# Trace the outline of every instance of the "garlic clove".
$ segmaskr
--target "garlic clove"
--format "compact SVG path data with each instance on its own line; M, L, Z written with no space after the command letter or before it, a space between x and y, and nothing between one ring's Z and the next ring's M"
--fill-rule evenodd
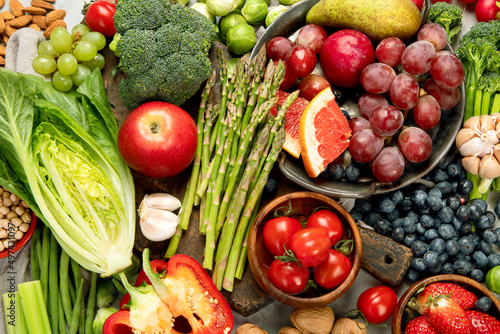
M483 178L489 179L493 179L500 176L500 164L496 158L492 155L488 155L484 157L481 160L479 167L479 175Z
M480 116L472 116L464 122L463 127L464 128L469 128L475 130L479 130L480 128Z
M479 166L481 159L475 156L465 156L462 160L462 164L465 170L470 173L476 176L479 172Z
M476 131L470 128L462 128L458 133L455 140L457 148L460 150L463 144L467 142L473 138L477 137Z
M163 210L174 211L181 207L181 203L179 199L169 194L163 193L154 193L149 195L145 195L143 201L147 207L157 209Z
M152 216L149 212L142 217L141 216L140 223L141 231L146 238L151 241L157 242L166 240L172 237L176 230L180 222L179 217L173 213L168 211L162 211L162 218L156 217L153 212Z
M495 128L495 123L493 119L493 118L490 117L490 115L482 115L481 117L480 115L481 130L484 132L492 130L496 129Z
M491 145L487 143L480 138L479 137L475 137L464 143L459 149L460 152L462 156L466 157L471 156L475 156L482 157L487 154L491 153Z

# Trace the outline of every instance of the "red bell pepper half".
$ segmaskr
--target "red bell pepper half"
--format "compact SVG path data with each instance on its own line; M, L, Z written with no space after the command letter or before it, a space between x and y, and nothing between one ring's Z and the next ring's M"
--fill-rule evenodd
M143 270L152 285L144 283L138 287L132 287L128 282L124 274L120 274L123 283L131 297L128 310L122 310L112 315L106 320L103 330L103 334L127 334L132 333L132 329L141 333L156 333L229 334L233 328L234 321L230 307L207 273L197 261L186 255L176 254L167 263L167 270L160 273L155 272L149 261L149 249L145 249L143 253Z

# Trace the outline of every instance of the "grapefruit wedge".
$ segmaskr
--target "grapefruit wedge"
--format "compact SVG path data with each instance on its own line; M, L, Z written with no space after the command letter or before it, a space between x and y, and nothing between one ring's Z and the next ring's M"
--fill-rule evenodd
M334 160L348 148L351 135L351 130L346 118L336 103L332 90L328 87L322 91L312 99L303 112L300 120L299 131L299 140L303 162L307 173L311 177L316 177L326 168L328 164Z
M301 116L309 102L305 98L297 97L296 101L290 106L285 115L286 120L285 125L285 141L283 145L283 149L295 158L299 158L301 151L299 141L299 125ZM277 111L277 105L284 105L286 98L291 94L278 89L276 96L278 99L277 104L270 110L271 114L276 115Z

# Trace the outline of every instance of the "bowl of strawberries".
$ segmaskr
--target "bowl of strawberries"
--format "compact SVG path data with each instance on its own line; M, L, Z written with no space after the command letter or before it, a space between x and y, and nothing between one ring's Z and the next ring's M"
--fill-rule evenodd
M464 276L450 274L434 276L416 282L400 297L392 322L392 334L433 333L437 334L452 333L456 334L465 333L500 333L500 302L496 296L483 285L476 281Z

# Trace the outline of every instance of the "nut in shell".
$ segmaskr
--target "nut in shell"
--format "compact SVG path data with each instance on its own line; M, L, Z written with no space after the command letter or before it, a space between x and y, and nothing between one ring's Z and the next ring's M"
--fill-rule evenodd
M235 331L235 334L268 334L268 332L262 329L258 326L254 324L248 323L246 323L242 325Z
M301 332L295 328L286 326L288 327L282 327L278 332L278 334L301 334Z
M297 328L301 333L306 334L330 334L334 324L335 318L333 310L328 306L322 306L324 307L301 309L297 308L293 310L290 316L290 319L295 328Z

